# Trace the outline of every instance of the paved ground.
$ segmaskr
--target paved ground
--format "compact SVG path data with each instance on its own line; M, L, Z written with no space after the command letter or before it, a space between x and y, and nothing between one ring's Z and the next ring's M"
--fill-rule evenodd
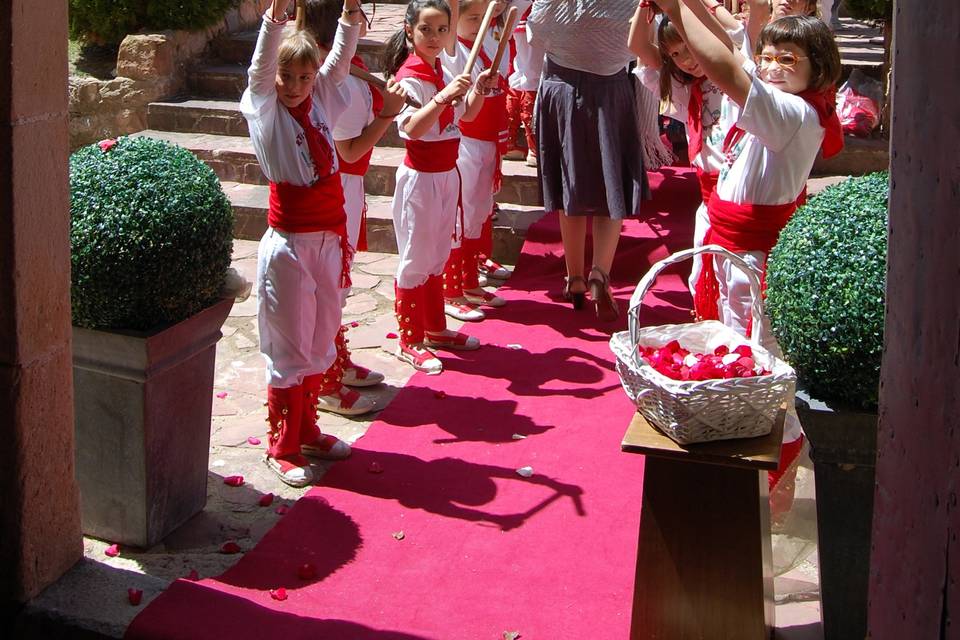
M304 491L282 485L261 462L263 446L250 445L248 438L265 439L265 421L263 364L257 348L256 301L254 296L236 305L223 330L224 337L218 345L207 508L161 543L148 550L123 549L117 558L104 555L110 541L84 539L86 561L32 604L37 610L54 611L88 628L98 628L109 637L119 637L140 608L126 603L127 587L144 589L144 605L157 595L168 582L196 570L201 577L215 576L236 562L236 556L220 554L220 545L231 539L244 550L250 549L278 520L277 507L292 504ZM385 336L395 329L392 312L396 255L366 253L357 256L353 291L345 311L345 321L358 323L349 333L355 360L386 373L386 383L373 391L378 407L384 407L411 376L413 370L390 355L394 343ZM812 476L808 463L802 471L795 519L787 524L785 532L774 536L775 563L792 569L776 579L778 637L787 640L812 640L820 638L818 581L815 548L815 523ZM323 429L351 442L362 436L376 414L359 419L349 419L331 415L322 415ZM256 242L235 241L234 266L251 280L255 274ZM225 486L223 477L242 474L248 486L239 488ZM271 508L256 505L257 495L270 492L278 496Z

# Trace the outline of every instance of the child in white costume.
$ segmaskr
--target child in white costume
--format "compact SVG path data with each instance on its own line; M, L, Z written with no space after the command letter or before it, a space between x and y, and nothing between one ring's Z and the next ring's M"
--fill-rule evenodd
M501 157L504 148L507 124L506 113L506 77L501 75L497 88L484 97L482 109L471 122L460 121L461 138L457 163L462 182L463 227L461 241L455 241L443 275L446 314L461 320L483 320L484 313L473 305L504 306L505 300L481 288L479 278L479 258L486 251L481 236L493 210L494 194L499 189ZM484 0L468 0L461 3L457 28L456 54L453 58L444 55L443 63L452 70L460 72L473 47L488 3ZM471 76L475 82L482 70L489 69L496 51L491 54L483 46Z
M757 66L723 43L708 27L710 17L700 0L655 0L677 27L703 72L725 92L721 118L728 131L723 147L725 162L708 206L710 226L704 243L717 244L738 254L761 273L765 271L767 255L794 211L817 155L831 157L843 148L843 136L835 110L835 84L840 75L840 55L829 28L814 16L788 16L773 21L759 32ZM718 318L744 335L759 328L749 326L750 289L746 278L725 259L706 256L694 298L699 318ZM794 407L789 407L784 428L784 442L779 468L770 474L771 493L794 467L804 441ZM775 340L767 329L768 349L780 352Z
M349 95L350 110L346 111L337 122L333 132L339 164L341 182L344 193L348 240L354 251L367 251L365 228L366 206L364 177L369 167L374 147L389 127L404 104L405 91L396 83L388 79L386 90L382 93L364 81L349 75L344 83ZM306 26L315 38L323 53L333 48L340 10L340 0L305 0ZM353 362L346 337L347 327L343 325L337 336L338 359L343 369L342 385L357 387L373 386L383 381L384 375ZM351 415L363 413L364 408L356 393L342 388L335 398L340 402L328 406L321 401L320 409ZM366 69L365 62L356 54L351 61L354 66ZM366 36L366 22L360 21L360 38ZM350 289L345 287L341 300L345 306Z
M722 149L726 131L721 125L721 106L723 95L719 88L705 76L698 63L694 60L676 29L667 18L654 19L653 8L640 3L634 16L630 36L630 48L638 57L638 65L634 72L646 89L655 94L666 107L663 114L685 124L690 164L696 169L701 188L702 202L695 215L694 247L702 246L709 224L707 205L724 161ZM707 6L734 47L743 46L744 28L721 4L706 0ZM688 283L692 294L700 273L701 258L696 256Z
M509 81L510 91L507 101L508 117L508 144L510 148L507 158L523 159L523 154L510 155L513 151L521 151L513 148L520 125L523 125L527 146L526 162L530 166L536 166L537 145L533 130L533 115L536 96L542 74L545 52L542 47L536 46L530 42L526 21L532 9L533 0L515 0L514 4L517 8L520 15L512 40L514 55Z
M387 74L394 74L407 93L423 105L420 109L407 106L396 119L407 150L404 162L398 169L393 211L399 258L396 280L396 311L400 332L397 356L426 373L441 373L442 364L428 347L467 350L477 349L480 343L474 338L446 328L441 275L450 253L451 241L456 235L460 196L460 180L456 166L460 139L456 121L473 119L483 105L482 92L496 80L489 72L481 73L475 87L469 75L455 73L441 64L442 52L453 57L456 40L450 24L456 24L459 6L456 0L450 6L443 0L413 0L407 8L403 30L397 32L388 42L383 66Z
M270 182L269 226L258 247L258 320L262 353L267 364L269 444L265 462L287 484L304 487L313 477L306 455L337 460L350 455L350 447L335 437L322 434L315 421L318 397L336 393L340 385L340 373L334 341L340 325L340 288L349 278L349 246L347 242L343 198L330 128L349 103L342 87L359 33L359 2L345 0L334 47L322 67L316 42L300 28L287 36L285 30L289 0L275 0L265 14L249 71L249 84L240 102L260 166Z

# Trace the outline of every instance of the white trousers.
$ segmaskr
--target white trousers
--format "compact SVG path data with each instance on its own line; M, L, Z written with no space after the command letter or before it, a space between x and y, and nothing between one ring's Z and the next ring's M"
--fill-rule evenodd
M728 260L719 256L713 256L719 287L719 304L720 318L723 323L745 336L750 318L750 311L752 298L748 277ZM783 442L792 442L801 436L802 428L795 409L791 404L788 408L784 426ZM772 331L769 318L765 312L762 318L762 346L778 358L783 359L783 353ZM761 274L768 254L762 251L736 253Z
M341 173L341 183L343 188L345 201L344 207L347 219L346 225L349 245L356 249L359 237L363 211L365 204L364 177L356 175ZM352 288L348 287L341 289L341 306L345 306Z
M429 276L441 274L450 253L452 239L457 222L460 190L460 180L456 169L438 173L420 172L401 164L396 173L396 186L393 203L393 217L399 257L396 279L399 288L412 289L424 284Z
M304 377L325 372L334 362L337 356L335 338L341 323L340 285L341 263L340 237L332 232L288 233L268 227L259 244L257 278L260 349L266 361L266 380L268 385L283 388L301 384Z
M345 200L344 208L346 213L348 239L350 246L356 248L359 240L360 229L365 201L364 180L363 176L341 173L340 174Z
M483 226L492 211L494 202L493 183L498 159L497 144L464 136L461 139L457 164L463 181L462 187L464 219L463 237L477 240L481 235Z

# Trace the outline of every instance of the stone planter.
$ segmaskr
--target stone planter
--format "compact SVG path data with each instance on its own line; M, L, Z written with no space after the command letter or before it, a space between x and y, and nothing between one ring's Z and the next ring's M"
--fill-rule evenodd
M810 445L810 456L814 464L818 526L818 546L820 573L821 607L825 640L843 640L866 637L868 587L875 476L876 443L878 414L827 406L811 400L805 409L798 404L797 411Z
M232 309L233 299L225 299L184 321L155 333L107 332L73 327L73 342L76 430L76 466L81 495L82 532L104 540L142 547L150 547L205 507L216 343L222 336L220 329Z

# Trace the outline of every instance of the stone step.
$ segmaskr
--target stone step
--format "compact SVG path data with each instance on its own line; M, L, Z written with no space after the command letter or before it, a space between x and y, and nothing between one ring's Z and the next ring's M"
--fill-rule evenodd
M222 100L199 98L182 98L148 104L147 123L149 129L174 132L236 136L248 136L248 131L246 122L239 109L239 102L235 100ZM402 147L403 143L398 134L396 126L391 126L377 144L381 147Z
M402 27L404 15L408 1L400 0L392 3L378 3L375 14L370 3L362 5L364 10L372 22L365 35L358 43L357 51L372 70L380 70L379 59L389 38ZM222 62L236 64L249 65L254 50L257 37L257 29L232 34L219 38L214 44L214 51Z
M235 217L234 238L258 241L266 229L269 187L228 181L223 181L222 186L233 207ZM494 259L510 264L516 264L528 227L543 215L543 208L515 205L503 205L494 224ZM396 253L397 249L392 216L392 198L388 196L375 196L367 195L367 239L369 252Z
M220 179L228 181L263 185L268 183L260 170L250 139L246 137L153 130L151 129L135 134L164 140L186 148L214 169ZM503 166L503 186L497 197L498 202L528 206L538 206L540 197L536 169L517 161L504 161ZM370 167L365 179L366 192L371 195L391 196L394 192L396 170L402 161L405 151L401 148L376 147L374 152Z
M889 169L890 162L889 149L889 140L884 138L870 138L864 139L851 136L844 136L844 148L841 153L827 160L818 157L810 174L815 177L830 176L855 176Z

